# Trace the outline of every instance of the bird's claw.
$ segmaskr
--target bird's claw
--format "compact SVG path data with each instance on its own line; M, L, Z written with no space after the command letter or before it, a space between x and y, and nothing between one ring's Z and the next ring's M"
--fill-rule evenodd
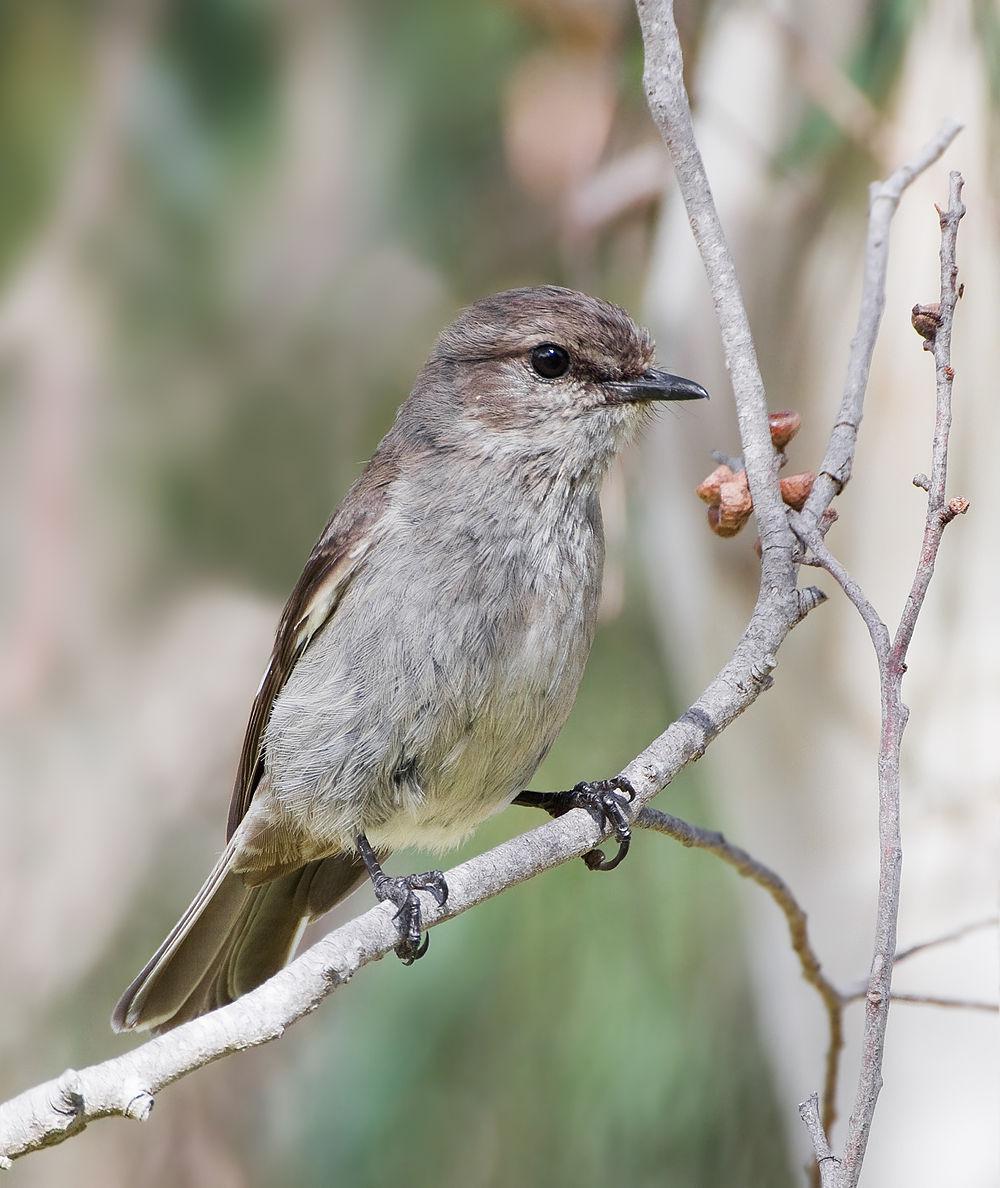
M397 956L408 966L425 954L429 945L429 935L421 935L421 910L417 891L425 891L431 894L440 907L447 903L448 893L447 884L441 871L432 871L424 873L401 876L382 875L375 883L374 890L379 901L390 901L398 908L393 918L401 938L395 949Z
M575 786L569 794L575 806L583 808L595 815L602 826L611 826L618 843L618 852L610 859L606 859L603 851L595 848L581 855L588 869L595 871L611 871L621 863L629 851L631 840L631 825L624 807L634 801L636 794L629 780L621 775L607 780L583 781Z

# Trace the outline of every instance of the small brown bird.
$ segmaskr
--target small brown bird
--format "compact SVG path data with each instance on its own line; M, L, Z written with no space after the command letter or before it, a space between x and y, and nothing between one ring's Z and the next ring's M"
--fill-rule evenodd
M594 870L617 866L628 846L627 785L618 780L583 783L563 794L522 791L569 715L593 640L604 561L599 485L615 453L638 431L649 402L706 398L698 384L652 368L653 340L622 309L577 292L549 286L508 291L475 303L443 332L387 436L324 529L281 616L271 657L253 703L230 808L227 846L196 898L117 1004L111 1022L114 1029L168 1029L246 994L289 962L306 925L341 901L369 874L377 897L396 904L400 956L408 963L422 954L419 890L445 902L448 890L440 872L388 877L380 864L393 850L413 845L445 848L459 843L485 819L516 800L555 813L583 805L614 827L621 848L609 863L597 850L585 856Z

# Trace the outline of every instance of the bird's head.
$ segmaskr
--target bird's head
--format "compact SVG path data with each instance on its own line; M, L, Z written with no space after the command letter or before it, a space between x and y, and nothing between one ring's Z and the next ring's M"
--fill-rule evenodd
M654 402L707 398L707 392L699 384L654 368L652 337L621 308L579 292L553 285L505 291L472 304L440 335L408 405L444 441L472 449L480 457L533 460L571 474L601 474L612 457L636 432Z

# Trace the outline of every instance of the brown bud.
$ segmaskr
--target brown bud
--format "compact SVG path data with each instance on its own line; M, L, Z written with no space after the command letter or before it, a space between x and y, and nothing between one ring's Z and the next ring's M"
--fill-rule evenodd
M964 515L969 509L971 505L968 499L962 497L958 497L950 500L938 513L940 523L943 527L948 524L959 515Z
M798 431L801 425L801 418L798 413L790 410L769 413L769 424L772 443L776 449L781 450L788 444Z
M720 487L723 482L733 479L733 472L729 466L720 464L696 489L696 493L701 500L710 505L718 504L720 497Z
M709 527L713 532L721 537L729 537L734 536L739 529L738 527L724 526L721 522L720 506L714 505L707 508L707 516Z
M796 510L801 510L806 501L815 481L815 475L811 472L805 472L789 476L780 479L780 489L782 498L785 503Z
M752 512L752 503L745 471L741 471L731 479L720 484L719 515L719 532L724 535L732 535L739 531Z
M911 323L913 327L921 337L932 342L941 323L940 308L940 303L931 303L926 305L914 304L911 313Z

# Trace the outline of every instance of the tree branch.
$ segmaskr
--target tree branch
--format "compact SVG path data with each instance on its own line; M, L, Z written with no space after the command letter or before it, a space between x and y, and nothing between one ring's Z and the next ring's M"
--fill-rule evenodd
M841 1161L832 1151L819 1114L818 1097L815 1093L799 1105L800 1116L805 1124L812 1140L822 1188L838 1188L842 1169Z
M825 974L809 936L807 915L782 877L743 849L727 841L722 833L699 828L660 810L647 807L638 814L637 825L669 835L687 847L699 848L713 854L732 867L742 876L756 883L769 894L786 918L791 946L799 961L803 978L817 991L827 1016L829 1036L825 1066L823 1097L823 1124L828 1132L835 1119L835 1113L840 1054L843 1047L843 1012L847 999Z
M991 916L980 920L974 921L935 937L919 942L897 951L894 961L897 966L902 962L918 954L937 947L958 941L976 932L989 928L995 929L1000 926L1000 916Z
M772 596L771 586L776 584L786 597L794 592L793 540L786 518L777 477L776 458L771 442L763 381L735 267L720 222L705 169L695 138L683 76L682 54L671 0L636 0L645 51L644 83L649 107L671 156L688 217L708 277L736 402L742 451L762 546L761 596Z
M891 1001L907 1004L920 1005L927 1005L943 1008L970 1010L995 1014L1000 1013L1000 1002L988 1000L982 1000L927 994L918 994L893 991L890 996ZM858 997L862 997L865 992L863 991Z
M836 1116L836 1101L840 1056L844 1044L843 1021L845 1007L867 996L868 980L848 990L839 989L825 974L819 957L809 937L807 915L784 879L745 850L729 842L722 833L696 826L661 810L645 806L635 820L638 826L667 835L686 847L701 849L718 857L744 877L762 887L772 898L786 918L792 948L799 960L803 978L817 991L828 1017L829 1039L826 1057L821 1132L828 1135ZM992 1012L1000 1011L1000 1002L935 995L892 992L891 1001L945 1008ZM893 960L896 965L921 952L953 942L1000 922L996 916L970 923L897 952Z
M822 513L847 484L851 475L872 359L884 311L891 223L904 192L915 179L940 158L961 130L962 124L948 119L932 140L927 143L913 159L900 167L885 181L872 183L869 192L869 214L862 293L855 333L851 345L844 389L836 420L813 488L802 511L803 520L809 531L818 527Z
M854 1188L858 1183L882 1081L881 1072L896 952L896 939L902 864L900 821L900 751L908 714L901 693L908 649L931 580L944 527L969 508L966 500L945 501L953 373L950 356L951 331L958 297L956 251L958 225L966 210L961 200L962 178L957 172L951 172L948 210L939 213L941 229L941 295L936 328L928 341L934 355L936 376L936 405L930 478L920 483L929 494L921 551L910 590L896 631L892 638L858 585L828 551L817 533L802 517L792 524L815 561L829 571L843 588L868 626L878 663L882 710L878 767L880 866L873 959L865 996L866 1012L862 1059L844 1157L829 1171L829 1142L804 1113L825 1185L828 1171L836 1188ZM842 474L849 475L849 462Z

